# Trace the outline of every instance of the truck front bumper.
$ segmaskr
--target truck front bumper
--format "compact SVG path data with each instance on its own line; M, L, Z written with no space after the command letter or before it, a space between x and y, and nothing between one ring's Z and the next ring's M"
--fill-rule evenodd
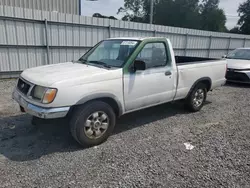
M70 109L70 107L49 108L47 108L42 107L32 104L25 100L23 96L15 89L15 90L12 95L12 97L22 108L25 112L31 115L35 116L39 118L46 119L52 119L61 118L65 117L68 113Z

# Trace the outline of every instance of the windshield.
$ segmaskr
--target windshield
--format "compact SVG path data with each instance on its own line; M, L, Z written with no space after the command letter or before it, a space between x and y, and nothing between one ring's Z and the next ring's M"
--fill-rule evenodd
M226 57L229 59L239 59L246 60L250 60L250 49L237 49L233 51Z
M128 40L107 40L101 42L91 50L79 59L82 63L99 65L104 66L109 68L114 67L122 67L125 62L131 54L132 54L138 43L138 41Z

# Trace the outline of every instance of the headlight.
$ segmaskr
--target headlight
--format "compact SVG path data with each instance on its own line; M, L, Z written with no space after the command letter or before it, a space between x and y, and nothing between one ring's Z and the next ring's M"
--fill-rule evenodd
M35 88L34 88L32 97L39 100L43 100L42 99L46 90L46 88L41 86L35 86Z
M53 102L54 98L56 97L57 89L47 88L40 86L35 86L34 90L33 88L32 97L35 99L37 99L41 101L41 102L45 104L49 104L49 103Z

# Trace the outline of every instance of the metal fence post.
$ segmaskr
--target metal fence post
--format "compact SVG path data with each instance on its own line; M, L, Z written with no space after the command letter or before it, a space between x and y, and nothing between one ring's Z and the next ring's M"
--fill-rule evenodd
M109 32L109 38L111 38L111 31L112 29L110 24L108 28Z
M211 51L212 43L212 35L210 35L209 39L209 43L208 54L208 58L210 58Z
M246 47L246 38L244 38L243 47Z
M156 37L156 32L158 31L154 30L153 33L154 31L154 37Z
M187 56L187 52L188 44L188 33L186 33L185 45L184 52L185 56Z
M49 46L48 31L48 23L46 18L45 21L45 38L46 42L47 56L47 64L50 64L50 50Z
M229 53L231 44L231 37L229 37L228 45L227 50L227 55Z
M154 8L154 0L150 0L150 23L152 26L153 22Z

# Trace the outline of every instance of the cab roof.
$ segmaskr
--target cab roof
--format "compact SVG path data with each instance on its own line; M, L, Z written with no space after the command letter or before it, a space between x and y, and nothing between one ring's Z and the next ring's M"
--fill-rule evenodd
M141 41L151 39L166 39L163 37L119 37L115 38L109 38L105 40L134 40Z

